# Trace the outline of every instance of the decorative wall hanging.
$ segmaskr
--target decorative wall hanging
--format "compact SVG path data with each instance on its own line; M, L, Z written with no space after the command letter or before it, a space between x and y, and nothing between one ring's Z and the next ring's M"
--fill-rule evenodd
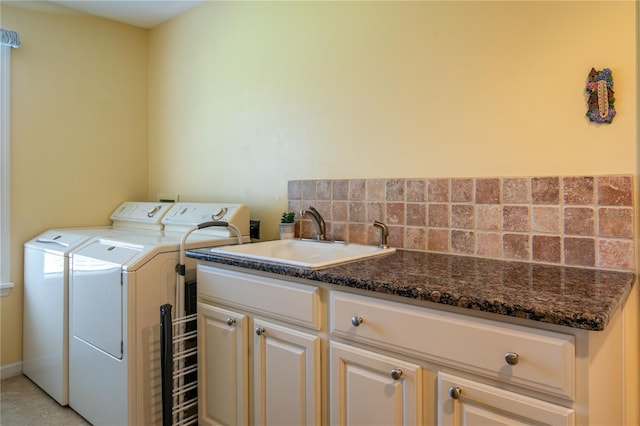
M615 99L614 97L612 73L610 69L606 68L600 71L596 71L593 67L588 76L586 91L588 95L588 109L586 115L592 122L605 123L611 123L612 120L616 113L614 106Z

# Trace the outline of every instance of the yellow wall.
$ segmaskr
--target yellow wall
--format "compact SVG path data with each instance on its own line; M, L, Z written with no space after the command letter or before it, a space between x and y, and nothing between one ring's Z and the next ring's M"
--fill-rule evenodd
M148 191L147 138L147 31L106 20L74 14L65 14L59 8L35 9L9 6L3 1L1 27L19 32L22 41L21 48L11 50L11 278L15 286L7 297L0 298L1 324L1 366L21 361L22 355L22 297L23 243L45 230L55 227L108 224L108 213L125 199L146 199Z
M107 223L106 214L124 199L154 199L157 193L179 193L184 201L226 200L249 203L253 216L262 219L262 239L275 238L277 222L286 205L286 182L292 179L386 177L577 175L619 173L636 174L638 102L636 2L208 2L148 32L100 19L12 7L2 1L2 27L20 32L23 42L12 57L12 279L17 287L2 301L1 366L21 359L22 243L47 228ZM618 115L611 126L588 123L584 86L590 67L613 69Z
M286 182L291 179L458 176L507 176L636 173L636 23L634 2L208 2L149 32L150 198L159 192L179 193L185 199L202 200L219 199L249 202L253 217L262 218L263 238L276 238L276 222L286 206ZM611 125L594 125L586 119L585 81L591 67L613 69L618 114Z
M538 1L308 2L208 2L149 32L149 198L159 193L179 193L184 200L229 200L249 203L253 217L262 219L262 239L276 238L278 219L287 206L287 180L394 177L582 175L587 174L638 174L638 123L640 116L638 57L640 21L637 1ZM590 68L613 70L617 115L611 125L596 125L587 120L584 88ZM638 327L630 325L627 332L628 395L637 395ZM633 296L626 314L630 324L638 323L637 296ZM631 402L626 412L628 424L638 423L638 405Z

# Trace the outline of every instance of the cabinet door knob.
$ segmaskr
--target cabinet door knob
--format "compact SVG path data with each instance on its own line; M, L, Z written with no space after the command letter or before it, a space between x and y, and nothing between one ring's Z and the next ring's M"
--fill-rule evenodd
M462 391L462 390L460 387L456 386L449 388L449 395L452 399L456 400L460 399Z
M352 325L356 327L357 327L363 322L363 318L358 316L353 316L351 320Z
M265 328L261 327L258 327L255 329L256 335L261 336L266 332Z
M517 365L519 361L519 356L517 353L513 352L509 352L505 353L505 360L507 364L512 365Z
M398 368L399 369L392 369L390 373L391 377L395 380L399 380L402 376L402 369Z
M228 326L232 326L236 324L236 319L232 318L228 318L226 319L226 323Z

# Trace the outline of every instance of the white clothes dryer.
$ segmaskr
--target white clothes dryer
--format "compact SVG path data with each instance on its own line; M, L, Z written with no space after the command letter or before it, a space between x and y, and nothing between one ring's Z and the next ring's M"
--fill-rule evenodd
M71 252L98 235L113 235L125 228L129 234L135 229L142 232L161 234L163 227L161 220L174 203L125 202L112 213L113 226L107 226L48 230L26 243L24 247L23 347L23 373L63 406L68 404L68 297L69 257Z
M196 225L209 221L225 222L231 224L240 231L242 241L249 242L249 208L242 204L176 203L163 218L165 229L161 236L147 235L138 232L127 235L121 231L118 235L96 238L72 252L70 273L69 366L69 405L94 425L149 425L162 423L161 369L160 364L160 305L176 304L177 267L179 262L180 244L183 236ZM226 227L201 229L192 233L187 243L187 249L238 243L238 237ZM188 275L195 276L195 261L186 265Z

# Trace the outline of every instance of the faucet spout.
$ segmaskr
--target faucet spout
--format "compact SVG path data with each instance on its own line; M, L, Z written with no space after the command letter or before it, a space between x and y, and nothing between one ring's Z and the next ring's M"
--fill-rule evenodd
M309 216L311 219L316 231L316 240L326 240L326 224L323 218L319 212L312 206L307 209L301 210L300 215L303 216Z
M386 249L389 248L387 241L388 234L388 230L387 225L383 223L378 221L374 221L373 226L379 228L380 230L380 242L378 247L382 249Z

